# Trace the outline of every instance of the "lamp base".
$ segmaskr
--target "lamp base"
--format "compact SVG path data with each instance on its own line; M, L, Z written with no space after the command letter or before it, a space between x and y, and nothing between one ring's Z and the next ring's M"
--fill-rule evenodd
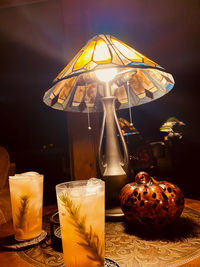
M119 220L124 218L124 214L120 206L115 206L117 207L110 208L106 208L105 212L106 218L106 219Z
M128 179L126 174L122 175L118 175L106 176L102 177L102 180L105 181L105 212L106 218L114 218L119 219L124 217L124 214L120 206L119 194L120 194L121 189L124 185L128 183Z

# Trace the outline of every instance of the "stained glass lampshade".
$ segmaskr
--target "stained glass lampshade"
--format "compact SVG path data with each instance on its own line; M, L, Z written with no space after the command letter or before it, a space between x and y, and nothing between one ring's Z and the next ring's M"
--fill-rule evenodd
M54 80L53 86L45 93L43 100L47 105L59 110L79 112L91 112L104 111L98 152L98 162L101 175L106 182L106 197L107 203L112 203L112 208L107 209L107 215L117 216L123 212L114 206L118 205L119 199L118 195L122 187L127 183L128 161L128 151L126 145L116 114L116 109L122 109L147 103L156 99L166 94L173 88L174 82L172 75L168 73L160 66L132 48L114 37L110 35L99 34L92 38L78 53L61 72ZM102 144L105 129L105 151L103 153ZM121 146L118 144L117 131L121 141ZM123 152L121 150L122 146Z
M167 73L163 68L154 62L121 41L110 35L99 34L92 38L76 55L54 80L53 85L44 95L44 102L48 105L56 109L67 111L84 112L94 112L102 110L102 106L99 101L105 94L103 87L103 83L100 83L95 74L95 71L106 68L110 69L117 68L117 73L110 86L111 91L111 95L116 96L117 100L117 109L121 109L139 105L149 102L158 98L169 92L174 87L174 80L171 74Z

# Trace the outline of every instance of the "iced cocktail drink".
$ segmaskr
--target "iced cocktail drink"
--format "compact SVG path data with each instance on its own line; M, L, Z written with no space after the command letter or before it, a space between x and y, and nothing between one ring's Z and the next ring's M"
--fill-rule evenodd
M39 236L42 231L42 218L43 196L43 176L35 172L26 172L28 173L18 174L9 177L9 181L11 200L12 212L14 232L16 240L28 240Z
M104 242L105 228L105 185L103 181L95 178L88 179L90 180L74 181L57 185L56 188L59 216L61 228L61 232L64 257L64 262L66 267L104 267L104 260L105 246Z

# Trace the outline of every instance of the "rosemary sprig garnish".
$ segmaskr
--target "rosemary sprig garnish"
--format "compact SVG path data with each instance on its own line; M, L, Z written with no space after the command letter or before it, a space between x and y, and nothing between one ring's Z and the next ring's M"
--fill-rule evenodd
M80 215L80 211L81 205L75 205L71 199L69 198L67 194L62 193L59 197L62 202L63 205L69 214L71 219L71 222L75 228L80 237L83 239L83 242L78 242L79 245L83 247L91 254L86 256L91 260L98 262L98 267L103 267L104 265L104 245L101 241L98 235L93 230L91 224L89 231L87 231L86 226L86 216L81 217Z
M24 227L25 218L28 208L29 197L26 195L20 197L20 201L19 214L17 215L18 221L17 227L23 229Z

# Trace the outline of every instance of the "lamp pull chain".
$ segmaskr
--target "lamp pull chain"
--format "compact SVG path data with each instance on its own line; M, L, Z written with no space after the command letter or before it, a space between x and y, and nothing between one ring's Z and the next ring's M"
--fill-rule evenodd
M87 111L88 127L88 131L89 130L93 129L91 127L90 120L89 109L87 103L90 101L86 100L85 103L86 103ZM88 86L87 82L85 86L86 90L86 94L87 94Z
M130 126L133 126L132 117L131 109L130 104L130 98L129 85L129 81L127 81L127 87L128 91L127 89L128 95L128 104L129 108L128 106L129 110L129 114L130 122Z
M92 129L90 124L90 120L89 109L87 105L87 109L88 119L88 130L91 130Z

